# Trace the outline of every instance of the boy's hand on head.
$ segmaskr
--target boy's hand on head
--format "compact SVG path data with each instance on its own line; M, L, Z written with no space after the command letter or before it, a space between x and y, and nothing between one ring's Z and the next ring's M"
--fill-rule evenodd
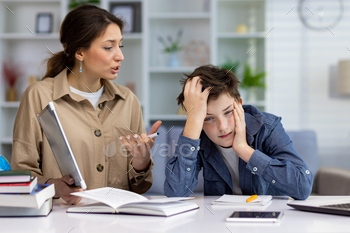
M204 120L206 116L207 106L207 101L209 94L209 89L211 88L206 88L202 93L202 85L200 79L201 78L197 76L192 79L187 81L185 85L184 94L184 100L183 105L185 106L187 113L188 117L191 116L197 116L195 117L199 120L205 121Z
M203 123L207 113L207 102L209 94L211 88L209 87L202 91L202 85L200 79L201 78L197 76L192 79L187 81L185 85L184 92L184 100L183 105L185 106L187 113L187 118L185 128L183 134L185 136L194 139L198 139L203 126Z
M246 124L245 119L244 110L241 103L239 103L236 101L234 101L234 110L235 128L235 132L232 146L234 150L240 158L241 158L246 162L248 162L250 158L254 151L247 143L246 138Z

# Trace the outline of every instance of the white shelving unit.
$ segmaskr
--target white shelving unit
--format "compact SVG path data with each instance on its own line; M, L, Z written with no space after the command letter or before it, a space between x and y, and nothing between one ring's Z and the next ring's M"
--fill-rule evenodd
M214 64L219 65L225 63L225 59L228 57L233 61L240 61L240 66L237 72L239 76L243 71L244 62L245 63L249 64L254 70L265 71L265 39L266 35L265 22L265 15L266 9L264 0L246 1L224 0L217 0L212 5L214 12L214 23L212 24L213 38L214 41L212 46L215 54L213 61ZM264 111L266 105L265 98L265 91L260 90L257 94L258 96L257 101L248 101L243 98L243 103L254 105ZM236 27L241 24L246 25L248 30L246 33L242 34L236 32ZM246 92L241 89L241 93Z
M14 121L19 105L20 96L28 85L28 80L29 76L42 76L45 71L44 66L40 67L42 61L50 56L51 52L55 52L61 50L61 46L59 42L59 27L63 18L67 13L67 0L50 0L46 1L40 0L35 0L31 1L25 0L0 0L0 93L0 153L8 159L10 159L12 150L12 137ZM2 64L11 60L22 73L16 85L17 95L17 102L6 102L6 94L7 86L3 79ZM46 34L38 34L35 32L36 18L37 14L46 12L51 12L53 17L52 28L52 33Z
M157 120L163 120L163 125L167 126L179 124L183 124L186 119L186 115L177 115L179 107L177 103L176 99L182 89L181 83L179 81L184 73L190 74L197 66L191 65L186 59L186 55L183 51L177 54L181 62L180 67L168 67L167 63L170 55L163 52L164 46L158 39L159 36L163 37L166 42L169 35L174 40L179 30L182 30L181 45L186 47L190 42L197 41L203 41L209 49L211 45L210 24L212 16L212 12L210 10L209 1L197 0L186 1L184 0L175 1L171 0L149 0L147 7L148 14L146 20L148 25L147 40L148 68L145 76L145 80L149 88L145 89L146 94L148 97L148 107L144 111L146 123L151 124ZM212 62L209 57L208 62Z
M179 81L184 73L191 73L200 64L192 64L184 51L178 54L182 64L175 68L166 66L169 56L162 51L164 47L158 40L158 36L175 38L178 30L182 29L181 45L185 46L194 41L200 41L208 47L207 63L222 65L228 55L233 61L238 60L242 63L246 62L261 71L265 70L265 1L261 0L249 1L231 0L109 0L101 0L100 7L109 10L111 3L141 2L141 25L142 31L138 33L127 33L123 35L123 52L125 59L122 63L121 70L115 82L125 86L129 83L135 84L135 92L142 105L145 124L149 125L158 120L162 120L164 125L183 125L186 119L186 115L177 115L178 107L176 98L183 89ZM17 87L19 97L27 86L27 80L29 76L34 75L41 77L45 71L45 64L39 67L43 60L50 57L51 53L63 50L59 41L59 28L63 19L68 12L69 0L0 0L0 64L9 59L15 61L23 72L22 78ZM19 102L6 102L5 96L7 87L3 80L1 70L0 75L0 153L10 159L12 148L12 130ZM51 12L53 16L53 32L49 34L35 34L35 20L38 12ZM258 101L250 103L264 110L265 104L265 93L261 92ZM237 34L235 28L242 23L248 25L248 32L244 34Z
M166 54L162 53L162 44L157 40L157 36L163 36L163 38L169 35L174 37L179 29L183 29L183 36L181 42L185 45L194 40L204 40L206 44L210 47L209 63L216 65L221 65L225 63L227 57L234 61L239 60L241 65L238 72L243 72L243 64L248 63L252 68L261 71L265 71L265 1L259 0L252 1L218 0L205 1L200 0L189 3L184 1L158 0L149 0L148 8L149 15L146 19L149 26L146 40L148 40L149 68L148 66L145 83L148 83L148 87L145 91L149 101L145 106L149 106L145 114L146 122L152 123L157 120L161 120L166 124L180 124L186 120L186 116L176 115L178 108L176 98L181 91L181 85L179 80L183 75L183 73L192 73L196 66L187 66L184 64L177 68L166 67L166 62L168 58ZM265 106L265 94L263 90L258 93L258 100L253 102L244 100L244 104L252 104L264 110ZM236 27L240 24L245 24L248 29L247 33L241 34L236 32Z

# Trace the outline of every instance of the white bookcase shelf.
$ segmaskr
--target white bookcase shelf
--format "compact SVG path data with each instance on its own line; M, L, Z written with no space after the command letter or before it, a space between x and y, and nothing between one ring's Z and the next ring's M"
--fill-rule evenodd
M151 13L149 16L150 19L210 19L210 13L204 12L176 12L174 13Z
M30 33L2 33L4 34L0 34L0 39L5 40L57 40L59 39L59 35L58 33L46 34L34 34L34 35Z
M193 70L197 67L150 67L149 69L150 73L186 73L193 72Z
M161 119L164 121L164 120L169 121L183 121L187 119L187 115L168 114L161 115L161 114L159 115L150 115L150 119L151 121L155 121Z
M141 33L126 33L124 34L123 35L123 40L127 39L127 40L131 39L135 39L140 40L143 38L143 34Z
M264 39L265 37L265 33L259 32L251 33L253 32L244 33L228 32L221 32L217 34L217 35L219 39L226 38L230 38L234 39L236 38L253 39Z
M2 143L0 144L8 145L12 145L12 141L13 141L12 137L2 137L0 142Z
M6 102L1 102L0 105L1 108L18 108L20 103L19 101L11 102L4 101Z

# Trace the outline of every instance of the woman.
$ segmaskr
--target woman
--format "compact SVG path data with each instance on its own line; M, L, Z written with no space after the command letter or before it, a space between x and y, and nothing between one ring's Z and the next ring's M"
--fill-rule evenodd
M56 197L61 197L70 204L77 204L81 199L69 194L80 189L73 186L74 180L68 176L62 177L49 145L38 122L36 115L42 111L50 101L54 102L59 117L74 155L88 188L91 189L108 186L143 193L151 187L153 179L151 171L153 166L149 151L154 143L154 139L149 139L146 134L140 105L135 95L128 89L112 82L117 76L124 58L121 50L123 22L112 14L93 5L84 5L68 13L61 26L60 33L60 38L64 51L55 54L47 61L47 71L42 81L29 86L22 96L14 127L13 150L11 165L14 170L30 169L33 175L38 177L38 183L55 183ZM150 133L156 132L162 122L156 122Z

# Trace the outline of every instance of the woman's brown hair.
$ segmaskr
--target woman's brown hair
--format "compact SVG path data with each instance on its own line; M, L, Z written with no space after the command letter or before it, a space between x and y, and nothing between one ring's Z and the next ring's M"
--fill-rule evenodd
M93 41L105 32L109 24L113 23L117 24L123 33L124 22L111 13L94 5L83 5L69 12L62 23L60 30L60 41L64 49L63 51L54 54L47 62L47 71L43 78L54 77L67 67L67 68L72 69L75 64L75 54L78 49L88 49Z
M200 81L202 85L202 92L208 87L210 87L210 90L208 98L208 102L211 100L215 100L223 93L229 94L230 96L234 98L239 102L241 98L238 89L240 82L233 72L229 70L215 66L211 65L205 65L197 68L189 75L185 74L186 78L179 80L183 86L182 92L180 94L177 98L178 104L183 106L184 98L184 90L186 82L197 76L200 76Z

